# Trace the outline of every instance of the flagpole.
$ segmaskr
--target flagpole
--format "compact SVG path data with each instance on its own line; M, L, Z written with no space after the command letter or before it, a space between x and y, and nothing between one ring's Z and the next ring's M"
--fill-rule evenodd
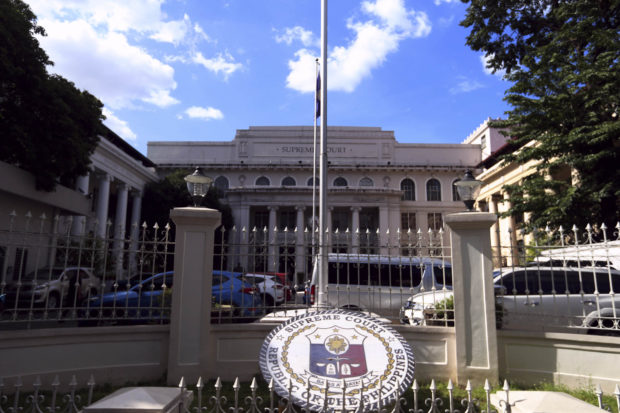
M316 265L315 261L316 251L316 227L317 229L316 220L316 191L317 187L316 183L317 173L316 169L317 159L317 113L318 105L317 105L319 98L317 88L315 88L314 115L314 128L313 151L313 169L312 202L312 216L311 220L312 242L312 259L313 265ZM315 61L315 79L318 83L319 63L318 57Z
M325 307L327 303L326 296L327 275L328 263L328 252L326 243L327 215L327 168L328 164L327 159L327 0L322 0L321 5L321 67L320 114L321 121L320 124L320 176L319 185L320 189L319 206L319 269L320 267L317 300L318 307Z

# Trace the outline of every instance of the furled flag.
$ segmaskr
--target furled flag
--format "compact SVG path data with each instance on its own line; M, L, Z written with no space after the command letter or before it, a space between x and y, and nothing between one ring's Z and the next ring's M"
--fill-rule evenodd
M321 100L320 102L321 86L320 73L317 73L317 79L315 96L316 104L315 116L316 118L320 117L321 113Z

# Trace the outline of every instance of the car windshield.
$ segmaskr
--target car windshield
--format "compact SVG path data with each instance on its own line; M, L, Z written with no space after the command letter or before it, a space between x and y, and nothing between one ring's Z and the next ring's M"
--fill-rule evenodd
M22 280L37 280L56 279L63 273L64 269L60 268L55 268L51 270L51 278L50 275L50 268L41 268L41 269L34 271L22 276Z

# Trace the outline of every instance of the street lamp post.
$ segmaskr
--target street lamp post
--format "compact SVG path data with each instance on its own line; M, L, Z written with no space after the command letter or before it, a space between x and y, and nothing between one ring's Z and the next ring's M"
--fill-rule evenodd
M467 170L463 178L459 181L454 184L457 188L456 188L460 198L463 201L469 212L473 212L474 211L473 207L476 199L480 191L482 185L482 181L476 180L473 176L471 170Z
M187 184L187 188L193 201L194 207L199 207L203 199L207 193L210 185L213 181L211 177L205 176L200 167L196 167L195 171L190 175L185 176L184 180Z

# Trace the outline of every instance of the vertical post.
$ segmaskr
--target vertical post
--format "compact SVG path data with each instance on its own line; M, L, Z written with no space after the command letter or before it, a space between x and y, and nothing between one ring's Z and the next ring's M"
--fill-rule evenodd
M100 238L104 238L106 236L106 232L108 216L108 208L110 188L110 183L111 177L106 173L101 173L99 176L98 195L96 211L97 223L96 233L95 235Z
M122 276L123 264L123 257L125 246L126 221L128 197L128 185L124 183L120 183L117 190L117 200L115 220L114 242L113 246L116 260L115 265L116 279L126 279ZM127 279L130 277L127 274Z
M328 246L326 245L327 211L327 169L328 165L327 156L327 70L328 63L327 58L327 0L321 0L321 87L320 112L321 116L320 131L320 171L319 222L319 257L318 264L320 268L317 297L317 306L323 307L327 304L326 293L328 262Z
M448 214L444 220L451 230L452 262L456 343L457 377L459 384L464 383L469 379L482 384L486 378L494 382L498 382L498 363L497 338L495 320L495 295L492 276L492 258L490 238L490 227L498 220L495 214L479 212Z
M195 382L201 376L209 377L210 364L215 360L208 357L209 349L207 345L211 327L210 321L214 240L214 231L221 221L221 215L218 211L206 208L187 207L172 209L170 216L176 226L174 273L174 281L171 317L167 383L174 386L183 377L190 382Z

